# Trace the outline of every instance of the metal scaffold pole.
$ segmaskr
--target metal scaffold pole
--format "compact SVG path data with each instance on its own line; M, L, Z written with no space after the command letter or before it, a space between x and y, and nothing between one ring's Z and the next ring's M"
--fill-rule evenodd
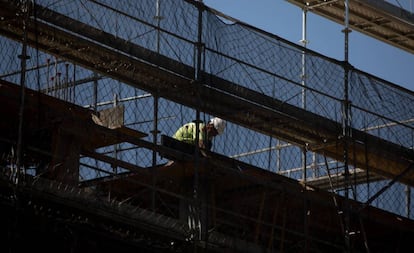
M344 147L343 152L345 184L344 216L345 222L344 221L345 233L345 242L346 252L351 252L350 235L350 226L349 193L350 181L349 170L348 165L349 154L348 152L350 132L350 119L349 96L349 56L349 31L350 33L349 24L349 0L344 1L345 10L344 17L345 17L344 24L344 60L345 64L344 69L344 92L342 124L343 130L343 137Z
M195 161L194 166L193 201L194 204L193 209L193 217L195 226L194 231L196 233L194 239L194 252L198 251L197 247L198 243L197 241L203 241L204 237L203 231L204 227L202 216L202 202L201 204L202 199L200 195L200 180L199 176L200 162L200 149L199 144L200 140L199 138L201 129L199 123L201 122L200 115L200 106L201 100L199 92L199 89L196 89L197 103L198 105L196 109L196 128L195 153L194 157ZM201 1L200 4L197 4L198 10L198 31L195 54L195 79L194 77L195 82L194 85L201 86L201 81L202 53L203 49L202 38L202 25L203 5Z
M22 6L21 10L23 15L23 33L22 48L21 55L17 56L20 58L21 62L20 84L21 88L20 101L19 116L18 135L16 153L16 181L20 176L20 172L22 164L23 155L22 148L23 139L24 113L25 102L26 70L26 61L30 58L27 54L27 39L28 41L27 29L29 17L29 1L25 1Z
M302 93L302 108L306 110L306 52L302 50L302 71L301 75ZM304 48L306 48L308 42L307 39L307 10L305 6L302 12L302 38L300 42L301 42ZM303 178L303 182L306 184L307 173L306 158L307 153L305 147L302 153Z
M303 147L302 154L303 177L304 187L303 206L304 204L304 225L305 247L304 252L308 252L309 246L308 238L309 236L309 221L308 208L309 210L308 202L306 194L307 176L307 152L306 147ZM301 74L302 94L302 108L306 110L306 77L307 79L306 72L306 52L304 49L302 52L302 70ZM305 6L302 10L302 37L301 42L304 48L306 48L308 42L307 39L307 9Z
M153 117L154 117L152 134L153 140L153 144L157 146L158 139L158 135L160 132L158 129L158 115L159 99L159 95L157 94L153 94L153 107L154 105ZM160 53L160 28L162 17L160 13L160 10L161 6L160 0L156 0L156 13L154 17L156 21L157 25L157 29L156 50L157 53ZM157 176L155 170L152 170L152 183L153 189L152 191L151 206L154 211L156 208L156 192ZM157 152L153 149L152 156L152 165L154 168L157 164Z

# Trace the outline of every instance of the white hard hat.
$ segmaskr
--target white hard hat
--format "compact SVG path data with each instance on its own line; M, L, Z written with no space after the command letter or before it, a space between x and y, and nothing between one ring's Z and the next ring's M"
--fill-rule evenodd
M210 119L210 123L212 123L214 127L217 131L219 135L223 133L226 126L226 122L223 120L217 117Z

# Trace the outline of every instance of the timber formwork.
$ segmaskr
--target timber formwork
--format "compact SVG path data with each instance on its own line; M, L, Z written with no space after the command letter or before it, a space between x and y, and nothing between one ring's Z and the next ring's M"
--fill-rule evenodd
M207 151L196 161L192 154L142 140L146 134L124 127L110 129L97 124L92 119L95 112L1 80L0 91L1 114L9 120L0 122L2 143L12 145L18 143L19 135L24 137L24 155L31 158L24 160L37 164L44 161L53 169L34 177L23 173L11 173L12 169L5 165L1 181L1 203L6 213L2 238L7 238L6 246L13 252L23 250L27 245L17 243L23 239L33 243L33 248L59 250L65 245L68 252L128 250L139 249L156 252L190 252L198 249L221 252L333 252L349 248L365 252L367 242L372 252L390 252L410 246L410 239L414 234L414 223L410 220L300 183L296 181L218 154ZM210 80L209 85L193 81L194 68L177 62L47 9L39 8L37 22L29 22L24 32L21 19L13 15L18 10L13 1L2 0L0 31L2 35L30 45L126 83L165 98L224 118L234 123L312 150L341 161L343 156L342 126L330 120L205 73L200 73L201 79ZM414 176L412 172L413 154L410 150L353 128L348 162L367 168L379 175L414 186ZM147 168L142 168L95 152L95 148L125 142L154 151L175 159L175 163ZM129 170L125 175L79 183L77 167L81 156L94 158ZM157 208L152 202L150 191L161 193L164 208ZM111 69L102 62L117 62L125 68ZM193 186L194 177L199 177L200 184L194 198ZM195 228L198 221L204 226L198 232ZM18 133L20 119L26 126ZM19 110L23 104L25 109L22 119ZM27 33L27 41L21 41L23 33ZM152 184L154 175L158 177L156 185ZM27 98L20 102L22 91ZM124 203L118 199L129 199L128 204ZM103 201L110 195L112 201Z

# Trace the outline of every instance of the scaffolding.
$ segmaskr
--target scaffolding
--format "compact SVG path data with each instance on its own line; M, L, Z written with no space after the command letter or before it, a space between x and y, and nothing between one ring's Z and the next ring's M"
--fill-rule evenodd
M392 249L408 245L414 227L410 210L411 195L404 191L414 184L413 163L413 108L414 92L353 68L346 62L338 61L223 15L197 1L54 1L20 2L1 0L0 44L4 59L0 64L1 115L5 120L1 122L2 200L8 214L16 220L7 222L3 234L10 239L7 247L13 251L25 246L15 244L17 236L33 242L41 242L52 228L57 228L55 248L67 243L73 251L110 251L116 246L126 250L137 247L155 252L189 252L204 249L220 252L307 252ZM227 120L226 133L214 139L213 150L188 149L170 137L185 122L207 122L213 115ZM48 221L33 238L18 229L26 222L32 227L39 226L34 216ZM101 247L95 243L102 237L108 240ZM396 230L394 241L388 232L391 228ZM235 23L228 25L222 19L230 19ZM353 84L345 91L344 82ZM91 239L82 238L90 232Z
M413 32L414 26L414 16L412 7L413 2L411 0L407 1L389 0L390 1L360 0L350 0L346 6L347 1L329 0L312 0L308 1L296 0L285 0L301 8L326 18L340 24L345 24L344 14L346 10L350 13L348 22L351 29L384 42L390 45L401 49L409 53L414 53L414 36ZM405 6L400 4L405 2Z

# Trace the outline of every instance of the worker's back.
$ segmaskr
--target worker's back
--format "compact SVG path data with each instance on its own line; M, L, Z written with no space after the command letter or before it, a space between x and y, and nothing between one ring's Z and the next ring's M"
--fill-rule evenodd
M196 139L196 135L197 131L196 127L197 127L196 123L192 122L186 124L179 128L173 136L174 139L194 145L195 145ZM199 140L202 141L205 139L205 131L203 131L205 124L203 123L199 123Z

